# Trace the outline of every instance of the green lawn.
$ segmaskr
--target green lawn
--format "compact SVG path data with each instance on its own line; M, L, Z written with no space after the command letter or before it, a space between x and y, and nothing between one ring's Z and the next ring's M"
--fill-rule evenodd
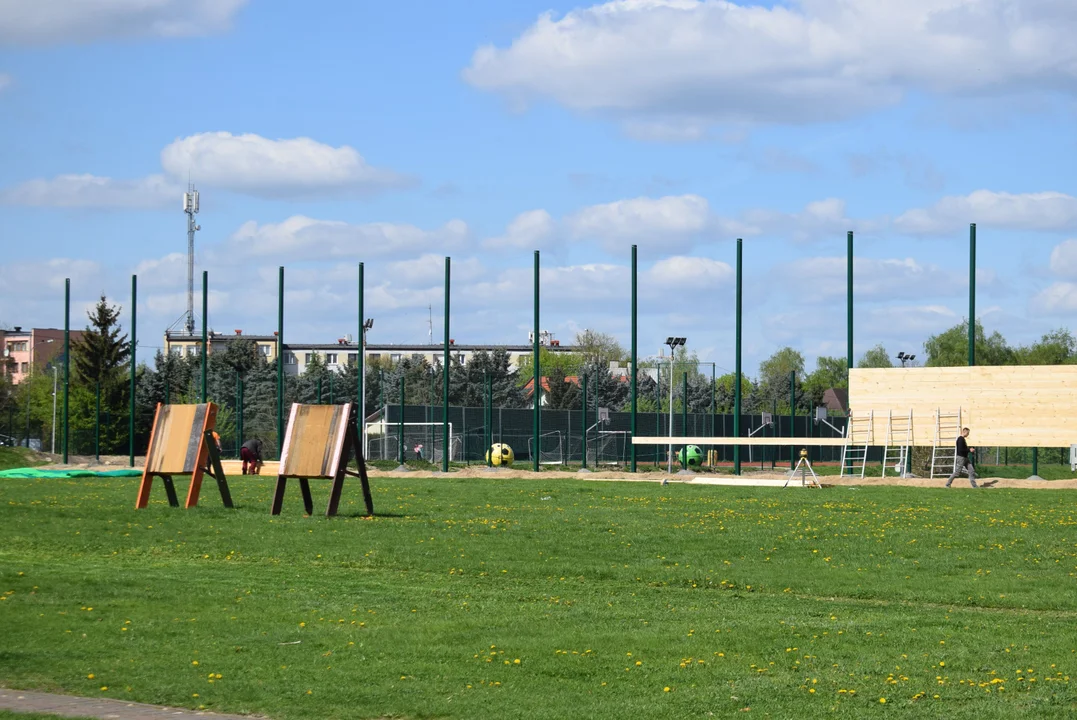
M16 447L0 447L0 471L14 468L31 467L45 464L49 461L34 451L26 448Z
M1077 514L1072 491L963 490L838 487L817 491L530 479L374 478L375 519L361 519L358 483L346 487L342 518L302 518L298 488L291 487L281 518L268 516L271 478L231 478L239 510L224 511L207 482L199 510L169 509L158 486L150 510L134 511L137 479L7 480L0 483L0 685L289 718L403 717L502 718L727 717L747 708L753 717L1044 718L1077 715ZM316 506L324 507L328 483L314 482Z

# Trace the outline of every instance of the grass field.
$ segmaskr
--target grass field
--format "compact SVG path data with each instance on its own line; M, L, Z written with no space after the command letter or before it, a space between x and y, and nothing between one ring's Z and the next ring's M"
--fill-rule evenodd
M48 461L39 454L32 450L26 448L14 447L0 447L0 471L14 468L31 467L44 464Z
M133 511L137 479L7 480L0 484L0 683L17 687L289 718L401 717L432 718L726 717L745 710L752 717L1044 718L1077 715L1077 513L1072 492L838 487L816 491L550 480L374 478L376 519L362 519L357 483L346 488L341 518L303 518L297 488L291 488L281 517L268 516L271 478L235 477L231 484L240 509L225 512L203 491L204 507L191 511L167 508L159 487L149 511ZM316 504L324 507L326 483L315 482Z

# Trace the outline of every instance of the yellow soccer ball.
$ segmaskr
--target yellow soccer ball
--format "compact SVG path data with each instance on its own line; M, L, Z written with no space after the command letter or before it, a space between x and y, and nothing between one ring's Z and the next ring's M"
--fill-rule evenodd
M512 449L509 445L502 443L494 443L488 451L486 457L487 462L495 466L511 466L514 459L514 454Z

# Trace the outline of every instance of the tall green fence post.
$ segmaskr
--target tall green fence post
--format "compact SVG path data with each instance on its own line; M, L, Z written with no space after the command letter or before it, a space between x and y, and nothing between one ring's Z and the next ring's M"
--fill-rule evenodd
M688 374L686 369L682 376L682 432L686 437L688 434ZM681 461L682 470L687 470L687 445L684 445Z
M735 373L733 434L734 438L739 438L741 434L742 371L742 267L743 239L737 238L736 267L735 330ZM740 445L734 445L733 454L735 476L741 474L741 468Z
M100 462L100 421L101 411L100 407L101 403L101 387L100 378L96 380L95 401L95 461Z
M202 337L201 360L201 403L206 403L208 395L207 390L208 339L208 271L203 271L202 282Z
M443 445L442 472L448 472L449 466L450 441L449 434L449 399L450 377L450 275L451 261L450 257L445 257L444 302L444 356L443 379Z
M360 444L365 454L366 451L366 422L365 393L365 342L366 324L364 302L364 265L361 261L358 266L358 316L357 389L358 418L360 439Z
M405 448L404 425L405 391L405 377L403 368L401 368L398 429L398 452L400 465L403 466L405 462Z
M284 342L284 266L279 266L278 281L278 313L277 350L277 451L279 460L285 430L284 423Z
M67 465L69 457L69 391L70 369L70 280L68 277L65 281L64 339L64 383L63 406L63 422L62 445L63 463Z
M795 371L790 371L790 438L795 437L795 379L796 375ZM796 450L795 446L790 445L790 468L795 469L795 461Z
M976 287L975 283L976 267L976 223L971 223L970 228L969 243L970 241L969 298L968 343L968 366L975 366L975 330L976 326L975 303Z
M130 380L129 425L129 467L134 467L135 445L135 420L136 398L136 362L137 334L137 275L132 275L131 286L131 327L130 350Z
M633 244L631 248L631 370L631 437L634 441L637 434L638 395L637 383L638 373L637 322L638 318L637 309L637 245ZM634 473L637 471L637 455L636 446L633 441L630 448L630 471ZM586 442L584 448L584 457L586 461Z
M534 253L534 325L533 348L533 398L534 410L533 433L534 450L532 459L533 471L538 473L540 466L541 402L542 393L541 378L540 347L540 253L537 249Z
M847 369L851 370L854 365L854 332L853 315L854 311L853 304L854 252L853 248L854 244L854 235L853 231L848 231L847 236Z
M588 430L588 393L587 376L584 372L581 377L582 403L582 440L583 446L582 469L587 469L587 452ZM596 463L599 461L596 455Z

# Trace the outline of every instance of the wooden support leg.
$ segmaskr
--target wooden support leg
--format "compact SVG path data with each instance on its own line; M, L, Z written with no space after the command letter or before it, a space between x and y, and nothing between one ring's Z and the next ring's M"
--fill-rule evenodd
M279 515L281 511L285 492L287 479L282 476L278 476L271 508L271 515Z
M136 502L136 509L142 509L147 508L153 480L153 475L147 468L143 473Z
M337 515L339 502L342 492L345 474L341 469L334 478L332 485L326 512L326 517L331 517Z
M161 475L170 506L173 507L179 507L179 503L174 483L171 475Z
M299 479L306 515L310 516L313 512L313 505L312 496L310 490L309 480L306 478L299 478Z

